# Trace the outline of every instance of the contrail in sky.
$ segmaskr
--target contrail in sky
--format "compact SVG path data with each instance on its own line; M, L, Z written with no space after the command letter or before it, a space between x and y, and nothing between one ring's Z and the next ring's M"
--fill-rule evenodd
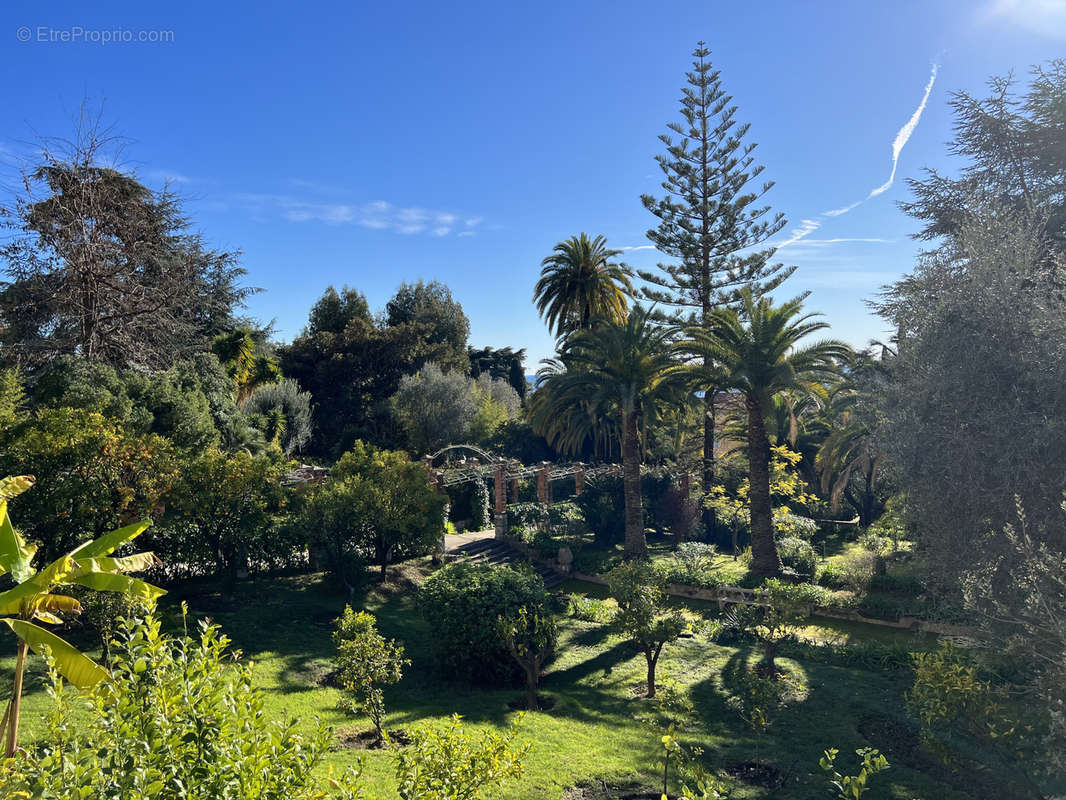
M881 194L889 189L893 184L900 154L919 122L931 93L936 78L939 64L934 63L921 102L910 118L898 132L892 144L892 168L889 178L885 183L871 191L867 199Z
M925 109L936 79L939 64L933 63L929 80L924 91L920 104L908 120L899 130L892 144L892 169L887 181L873 190L864 198L843 207L825 211L814 219L804 219L799 226L791 231L785 241L777 245L779 249L795 244L820 228L824 219L841 216L849 212L862 203L887 191L893 184L901 152L916 128Z

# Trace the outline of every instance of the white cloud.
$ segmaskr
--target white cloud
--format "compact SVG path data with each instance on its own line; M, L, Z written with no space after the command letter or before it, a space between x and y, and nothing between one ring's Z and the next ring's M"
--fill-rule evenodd
M867 199L881 194L889 189L893 184L897 169L899 157L902 151L918 124L926 106L936 79L939 64L933 63L930 76L920 103L909 119L899 130L892 144L892 168L888 179L885 183L871 191Z
M414 206L408 207L397 207L386 201L379 200L361 204L328 203L311 201L289 195L245 193L237 196L240 204L249 209L259 218L266 218L273 212L280 215L285 220L298 223L319 222L331 225L353 224L373 230L388 230L407 235L429 232L439 237L451 234L461 217L455 213ZM468 228L479 223L482 218L473 218L473 223L467 219Z
M1007 23L1039 36L1061 40L1066 40L1066 4L1061 0L990 0L979 13L979 20L987 24L1000 24Z
M635 251L654 250L656 249L654 245L642 245L638 246L624 246L617 249L624 251Z

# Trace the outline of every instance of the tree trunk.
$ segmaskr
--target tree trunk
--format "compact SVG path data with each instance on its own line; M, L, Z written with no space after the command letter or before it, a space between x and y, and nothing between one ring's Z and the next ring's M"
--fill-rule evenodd
M715 390L711 388L704 393L704 411L705 415L704 424L703 461L702 487L704 492L709 492L713 486L716 478L715 441Z
M656 675L657 657L658 656L646 651L647 667L647 698L654 698L656 695Z
M638 442L638 431L636 415L623 413L622 422L622 446L625 519L625 535L624 554L627 559L639 559L646 558L648 554L643 525L640 467L640 458Z
M770 446L766 431L762 405L756 397L749 395L746 399L748 422L749 488L752 559L752 571L761 577L777 576L782 568L774 539L773 519L770 492Z
M528 711L539 711L539 705L537 696L538 678L538 670L536 664L524 664L526 675L526 691L527 699L526 703Z
M28 644L23 640L19 638L11 702L7 719L5 754L9 758L13 757L17 748L17 740L20 715L21 700L26 659L28 651Z

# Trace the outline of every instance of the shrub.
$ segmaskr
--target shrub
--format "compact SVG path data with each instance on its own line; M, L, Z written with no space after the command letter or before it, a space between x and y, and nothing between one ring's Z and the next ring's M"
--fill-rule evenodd
M624 507L624 494L621 476L601 475L587 481L583 493L575 498L575 502L580 509L586 526L593 534L598 545L611 545L623 542L625 530Z
M794 571L804 580L808 581L813 580L816 568L817 558L814 548L809 542L799 538L791 537L784 537L777 542L777 549L783 566Z
M681 584L704 588L715 588L723 584L722 580L713 574L715 557L717 553L715 546L710 544L697 542L684 542L678 546L668 559L660 563L657 567L665 582Z
M582 621L600 623L608 623L612 620L617 609L617 605L612 599L607 601L571 593L568 597L568 605L567 610L570 615Z
M0 765L0 796L54 798L138 798L142 800L168 800L178 796L192 800L215 800L222 798L272 800L316 800L325 796L315 776L330 744L330 731L319 726L311 735L301 734L297 719L272 720L265 716L261 692L254 686L251 666L232 661L227 655L229 640L215 627L202 622L198 639L164 637L155 618L127 624L113 643L112 676L76 701L74 710L55 672L50 693L54 706L37 748ZM343 797L356 798L356 789L346 780Z
M127 519L147 517L167 495L177 474L175 452L167 440L152 434L130 433L124 425L100 414L71 408L44 409L5 430L0 438L0 475L34 474L40 478L34 491L20 501L21 534L40 545L42 558L51 561L97 534L118 527Z
M872 527L864 532L858 537L857 542L860 546L872 553L879 556L884 556L893 552L895 548L893 540L877 532Z
M459 716L455 714L446 728L421 727L411 731L411 741L408 747L394 750L395 771L401 800L475 800L481 796L481 789L521 775L522 761L531 745L516 750L513 745L518 730L516 721L502 734L490 730L476 735L464 732Z
M824 590L809 584L794 585L778 580L765 580L756 595L766 605L736 606L727 615L727 623L730 627L737 628L753 636L763 644L764 651L759 670L766 676L777 675L775 659L780 644L795 638L796 629L808 615L808 605L818 602Z
M529 568L516 569L504 566L460 562L449 565L429 576L418 591L418 604L423 617L429 622L431 651L438 665L445 674L480 683L513 683L521 674L500 631L499 620L515 618L520 610L541 611L547 609L548 597L541 578Z
M568 538L572 538L580 534L584 529L584 520L582 510L573 500L551 504L548 508L548 525L553 535Z
M309 443L312 432L312 420L311 393L300 391L300 386L295 380L286 379L277 383L264 385L256 388L242 406L243 411L253 426L263 434L266 440L277 443L287 456L300 451Z
M869 582L869 591L878 592L903 596L916 597L925 592L925 584L919 579L912 575L881 574L872 576Z
M515 503L507 506L508 526L509 530L525 529L530 530L537 529L548 524L549 514L546 505L536 502L530 503Z
M350 606L346 606L333 637L338 650L336 659L338 676L342 688L353 696L341 702L342 708L350 712L361 711L372 721L379 741L385 737L382 724L385 713L383 686L396 684L401 680L403 668L411 663L404 657L404 647L393 640L387 640L378 633L374 616L367 612L354 612Z
M831 589L837 589L844 588L846 584L845 576L843 568L839 563L830 561L824 564L818 569L817 576L817 583L821 586Z
M870 594L863 598L857 607L858 612L866 617L891 621L899 621L905 610L899 601L893 598Z
M877 556L867 551L851 552L844 556L841 566L841 573L843 586L859 592L867 590L872 578L877 572Z

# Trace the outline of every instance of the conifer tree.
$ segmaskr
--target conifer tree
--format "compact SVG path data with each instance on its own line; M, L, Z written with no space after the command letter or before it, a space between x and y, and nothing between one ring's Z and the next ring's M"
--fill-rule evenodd
M694 61L681 97L681 121L668 124L669 132L659 137L666 147L666 153L655 157L665 175L663 198L643 195L642 202L661 222L646 234L659 251L677 260L671 264L659 264L656 271L637 273L647 284L642 291L646 298L670 309L674 321L706 327L714 308L736 304L743 289L750 288L756 296L773 290L796 269L772 260L776 249L764 243L786 225L785 217L759 202L773 186L773 181L751 186L765 168L754 163L755 143L744 143L750 125L736 122L733 98L724 91L719 74L708 59L710 52L701 40L693 53ZM714 388L708 386L705 397L703 483L706 490L714 480Z

